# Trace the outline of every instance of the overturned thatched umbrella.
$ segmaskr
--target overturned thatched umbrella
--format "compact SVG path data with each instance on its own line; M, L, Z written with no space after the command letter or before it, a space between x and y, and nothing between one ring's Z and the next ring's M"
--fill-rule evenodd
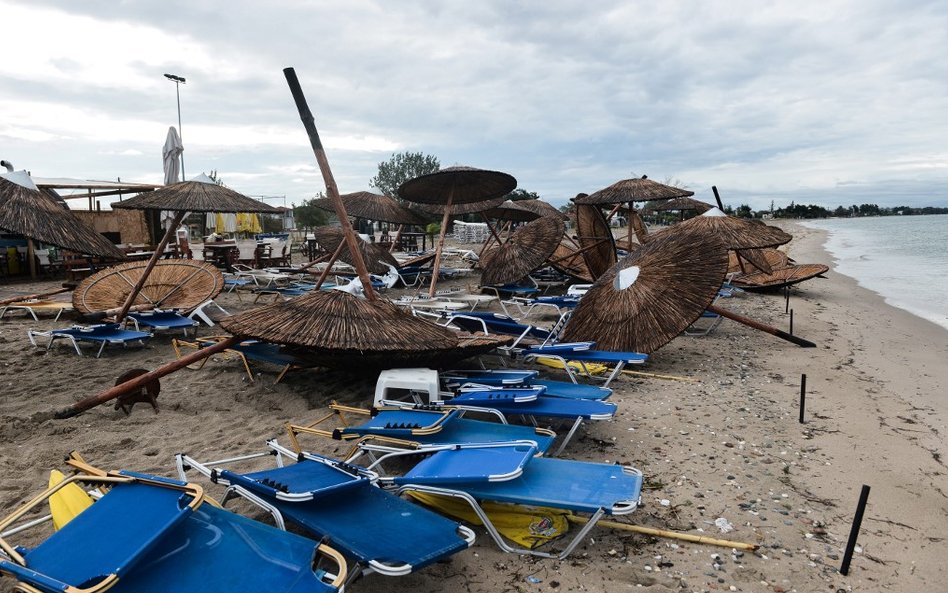
M610 225L606 218L598 206L576 204L576 240L579 245L581 254L592 277L597 278L603 274L617 262L616 246Z
M728 272L734 274L748 273L743 264L743 260L753 261L758 260L763 260L770 269L770 271L760 269L768 273L772 271L782 269L796 263L784 252L775 248L764 248L766 249L742 250L729 251L729 263Z
M727 251L721 243L712 237L699 240L678 236L669 236L641 246L596 280L593 286L581 300L564 331L563 340L568 341L594 341L598 349L618 351L654 352L679 334L699 317L713 301L726 275Z
M450 216L455 211L454 206L480 203L499 199L501 201L489 207L498 205L503 201L503 197L515 189L517 183L514 177L506 173L461 166L454 166L404 182L399 188L398 193L402 199L418 203L443 205L443 215L433 268L433 274L429 295L434 297L446 230Z
M374 274L384 274L389 271L386 264L399 268L399 262L385 249L379 245L365 241L357 237L357 244L368 271ZM355 265L354 260L346 244L343 229L336 227L322 226L312 230L316 240L328 253L334 253L341 247L336 259Z
M558 271L573 278L585 283L592 283L594 279L580 251L578 246L569 236L564 236L560 243L548 261L551 266Z
M536 269L540 267L552 256L565 232L565 223L557 216L544 216L517 229L506 242L493 248L485 253L481 261L483 272L481 279L482 285L502 285L520 280Z
M233 334L317 351L349 356L365 353L419 352L455 348L458 343L457 335L448 329L423 319L412 316L391 302L383 300L368 301L339 290L314 291L289 301L261 307L229 317L221 321L222 327Z
M152 269L136 298L132 301L132 306L142 305L158 308L176 308L188 311L217 296L224 287L223 273L210 263L193 260L160 260ZM122 306L133 288L141 278L147 266L147 261L125 263L101 270L83 280L73 292L73 307L83 313L89 313L114 309Z
M828 266L821 264L801 264L792 265L776 270L771 273L757 272L734 277L731 283L745 290L757 292L775 291L816 277L820 277L829 270Z
M188 212L248 212L279 213L278 209L243 195L219 184L203 174L191 180L172 184L127 200L113 203L112 208L147 210L163 210L175 212L175 216L155 250L135 287L130 291L120 312L115 318L119 323L125 316L158 260L163 256L165 247Z
M103 236L77 218L65 205L38 189L27 172L11 170L0 174L0 229L20 234L28 238L28 250L32 250L33 240L76 252L124 260L124 253ZM28 254L31 270L34 265L32 252Z

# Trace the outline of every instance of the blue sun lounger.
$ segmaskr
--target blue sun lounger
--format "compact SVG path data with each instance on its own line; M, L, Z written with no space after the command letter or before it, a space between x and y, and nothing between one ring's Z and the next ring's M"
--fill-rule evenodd
M447 388L455 390L467 383L474 383L492 386L542 386L546 388L544 395L574 399L605 400L611 396L612 390L608 388L585 384L543 379L538 378L538 371L504 370L452 370L443 372L439 375Z
M153 331L177 330L181 329L185 338L189 329L197 327L199 323L185 316L180 315L176 310L156 310L151 311L129 312L127 321L131 321L134 324L135 330L141 331L143 326Z
M281 529L288 522L302 529L308 534L332 546L356 562L350 576L375 572L389 576L405 575L467 548L474 540L474 533L470 529L375 486L377 475L367 470L315 454L297 454L270 440L268 452L215 462L201 463L185 455L176 458L179 473L182 477L186 469L193 468L217 483L228 487L224 504L233 496L240 496L270 513ZM277 454L278 466L267 470L245 473L215 467L262 456L269 456L272 451ZM284 458L294 460L288 465L282 465Z
M604 515L626 515L639 507L643 480L641 471L627 466L566 460L537 456L516 445L495 449L491 463L484 462L483 447L476 445L396 451L389 451L384 448L373 450L374 445L368 442L360 445L360 452L347 460L354 463L364 454L384 453L367 467L373 470L395 460L404 460L420 455L421 460L403 474L379 478L383 483L388 482L399 488L399 492L422 492L464 500L477 515L500 548L504 551L560 558L566 558ZM558 554L514 547L504 540L481 505L482 501L498 502L531 507L546 507L590 515L588 521Z
M422 446L430 446L472 443L490 443L520 441L533 442L542 453L548 451L556 438L555 432L543 428L507 424L502 415L495 415L498 421L486 421L463 417L465 413L486 413L483 409L465 409L407 405L387 406L370 410L345 406L334 403L330 405L331 413L307 425L288 424L287 429L293 448L298 452L302 450L298 440L298 434L308 434L341 440L357 440L367 437L376 436L409 441ZM343 424L328 430L317 427L333 418ZM350 421L349 414L358 417L358 421Z
M148 593L188 591L217 592L249 591L294 592L308 591L316 593L337 591L348 576L344 558L330 547L205 504L201 487L173 480L128 472L103 475L73 476L44 492L0 522L1 532L67 485L78 483L108 487L106 494L33 548L13 547L1 539L0 572L18 580L20 590L50 593L95 593L107 590L111 593ZM318 555L330 559L335 566L334 576L313 565Z
M89 342L100 345L95 358L100 357L106 345L111 344L120 344L124 346L131 342L139 342L143 347L146 340L152 337L151 333L134 330L122 329L118 323L108 323L88 326L75 326L68 328L45 331L28 330L28 337L31 343L36 346L35 337L40 336L49 338L46 348L50 349L55 341L61 339L68 340L72 345L77 353L82 356L79 346L79 342Z

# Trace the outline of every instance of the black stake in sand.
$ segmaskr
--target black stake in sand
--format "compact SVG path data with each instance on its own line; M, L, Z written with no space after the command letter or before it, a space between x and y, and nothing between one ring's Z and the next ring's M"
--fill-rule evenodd
M800 400L799 419L799 423L804 424L805 422L805 409L806 387L806 380L807 378L806 374L801 374Z
M784 287L785 301L785 313L789 313L790 292L790 288L791 287L788 286Z
M793 311L792 308L789 312L790 316L789 325L789 334L793 336Z
M869 485L862 485L862 487L852 527L847 545L839 572L844 575L848 575L850 564L855 547L870 489Z

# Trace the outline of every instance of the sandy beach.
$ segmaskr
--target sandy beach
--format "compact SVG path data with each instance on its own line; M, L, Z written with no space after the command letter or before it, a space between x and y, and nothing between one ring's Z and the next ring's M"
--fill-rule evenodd
M634 465L647 479L642 508L626 518L636 524L760 544L757 552L735 553L730 549L655 538L600 528L566 561L547 560L501 553L481 528L475 546L448 561L403 578L370 576L354 583L349 591L377 592L684 591L937 591L948 579L948 454L944 440L948 430L948 330L886 304L882 298L832 270L826 276L795 287L791 297L794 333L818 344L809 350L727 320L707 337L679 337L654 354L642 371L687 378L679 381L624 374L613 385L620 410L614 421L589 423L562 454L567 458ZM49 351L29 345L26 329L63 326L47 317L36 322L19 314L0 321L0 500L4 515L45 486L50 468L63 468L62 457L76 449L97 466L173 475L173 455L181 451L206 460L263 449L264 439L278 437L285 443L284 422L315 420L332 400L368 407L376 378L334 371L296 370L275 386L276 368L255 365L256 380L251 383L237 361L214 356L201 370L184 369L161 380L160 414L139 403L128 417L108 403L69 420L51 420L49 413L112 385L119 374L130 368L152 369L174 358L170 336L156 336L146 348L108 349L101 359L78 355L63 343ZM783 296L745 293L719 302L722 306L787 331L789 323ZM789 223L780 224L795 236L786 251L800 263L833 263L822 247L824 232ZM872 487L850 575L837 573L862 484ZM0 298L59 286L55 283L0 285ZM232 313L252 307L252 297L223 294L216 300ZM311 438L304 446L317 452L339 455L348 447ZM801 375L807 374L806 424L798 423ZM714 522L722 517L734 529L724 534ZM215 332L202 326L201 336Z

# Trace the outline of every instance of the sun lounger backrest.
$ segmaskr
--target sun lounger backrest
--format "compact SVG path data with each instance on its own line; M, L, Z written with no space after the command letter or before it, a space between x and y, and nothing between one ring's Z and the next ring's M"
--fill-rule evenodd
M139 483L114 485L105 496L81 513L42 543L24 555L28 568L44 575L49 579L77 587L87 588L101 578L114 574L121 577L169 531L192 513L189 496L180 490Z

